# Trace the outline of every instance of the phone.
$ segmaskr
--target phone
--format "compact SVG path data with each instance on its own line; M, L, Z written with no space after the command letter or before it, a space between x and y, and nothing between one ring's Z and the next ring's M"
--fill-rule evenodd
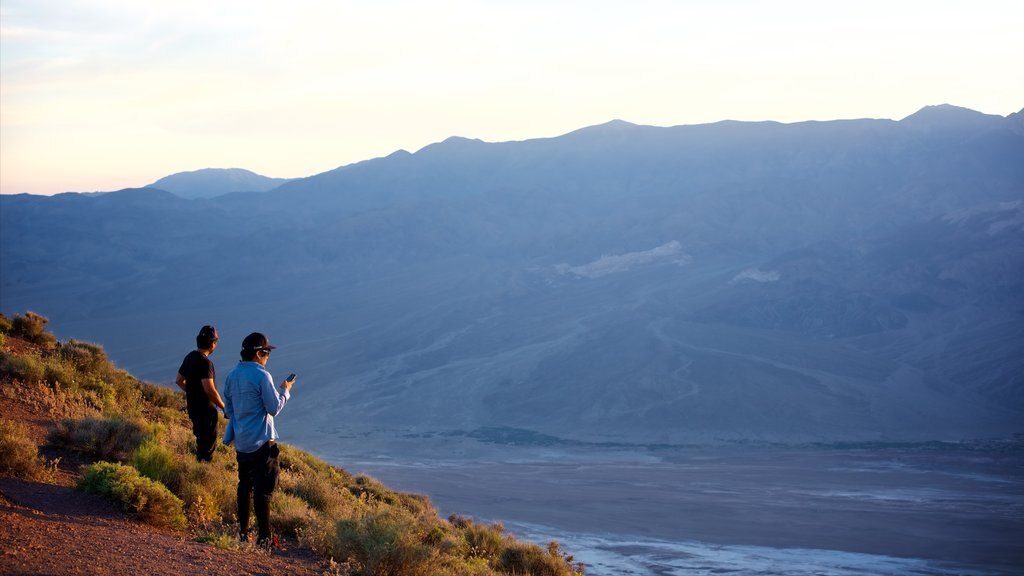
M286 379L286 381L292 381L296 378L296 374L295 373L291 373Z

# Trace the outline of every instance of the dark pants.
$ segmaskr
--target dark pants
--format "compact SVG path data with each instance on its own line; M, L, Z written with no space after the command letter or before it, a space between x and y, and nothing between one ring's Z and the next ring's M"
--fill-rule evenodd
M217 409L211 406L207 406L196 409L189 409L189 416L192 423L192 428L197 444L196 456L198 461L212 461L217 441L217 428L219 416Z
M269 513L270 500L277 484L280 468L278 460L279 448L274 442L268 441L255 452L250 453L236 452L238 465L239 481L237 492L238 516L240 533L243 537L248 533L250 512L250 495L252 496L258 529L258 542L264 543L271 536Z

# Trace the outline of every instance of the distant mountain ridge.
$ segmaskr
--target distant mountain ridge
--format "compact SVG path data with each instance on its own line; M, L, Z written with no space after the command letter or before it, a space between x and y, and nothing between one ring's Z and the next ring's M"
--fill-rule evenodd
M177 173L160 179L145 187L165 190L185 199L210 198L236 192L266 192L290 181L290 179L265 177L248 170L238 168L226 169L207 168L199 170Z
M736 122L660 128L615 121L551 138L494 144L460 137L284 183L253 204L243 195L215 196L196 212L192 201L153 191L102 196L0 197L0 309L33 309L62 321L55 329L103 341L113 357L143 377L164 380L198 325L216 323L226 344L257 328L283 343L274 358L283 371L301 371L310 395L295 399L300 428L310 437L367 433L453 434L500 427L588 442L675 443L748 440L790 442L978 438L1024 431L1024 184L1024 136L1018 115L1000 118L950 106L929 107L900 121Z

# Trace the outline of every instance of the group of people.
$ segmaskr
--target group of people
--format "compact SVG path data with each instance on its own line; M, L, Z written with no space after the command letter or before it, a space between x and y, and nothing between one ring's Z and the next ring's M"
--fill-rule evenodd
M228 421L223 439L225 446L234 443L238 468L237 508L241 541L251 541L250 522L251 500L255 513L257 526L256 545L270 550L273 541L269 515L270 501L277 484L280 468L278 461L279 449L276 443L278 436L274 419L288 402L295 375L290 375L278 389L265 366L274 347L263 333L250 333L242 342L241 361L227 376L221 391L217 390L215 366L209 357L217 348L218 334L214 326L202 326L196 339L197 349L186 355L174 381L185 391L188 411L196 441L196 458L202 462L212 461L217 441L217 429L221 410Z

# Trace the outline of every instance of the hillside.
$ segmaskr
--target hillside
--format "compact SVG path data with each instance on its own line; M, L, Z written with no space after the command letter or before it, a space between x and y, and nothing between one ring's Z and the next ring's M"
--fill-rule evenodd
M211 198L231 193L265 192L286 183L289 179L266 177L244 169L206 169L177 173L163 178L145 187L166 191L185 199Z
M5 454L0 473L0 572L74 574L258 574L273 573L400 576L457 574L494 575L513 573L558 576L583 573L553 542L546 549L516 541L498 525L483 525L455 515L444 521L425 497L392 491L368 476L353 476L290 445L282 445L280 483L272 504L271 520L284 545L267 553L237 539L234 518L235 465L232 450L220 445L212 464L198 464L191 455L194 447L181 393L139 381L111 364L100 346L73 340L60 342L45 330L46 318L29 313L0 319L0 442Z
M681 444L733 442L909 441L1004 437L1022 430L1024 400L1024 130L1018 114L1000 118L952 106L933 106L900 120L873 119L794 123L732 122L662 128L614 122L547 139L492 143L460 137L289 182L258 197L228 195L199 202L151 189L133 189L102 196L0 197L0 310L34 309L55 318L55 332L103 342L115 360L145 378L168 383L197 326L216 324L230 343L257 329L283 344L274 359L281 370L302 374L306 393L295 398L292 427L297 439L378 453L375 437L457 439L494 445L493 429L552 443Z

